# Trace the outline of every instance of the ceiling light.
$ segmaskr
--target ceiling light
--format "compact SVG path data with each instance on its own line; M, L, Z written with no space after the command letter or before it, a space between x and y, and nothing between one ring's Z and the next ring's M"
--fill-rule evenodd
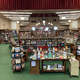
M43 24L45 24L45 21L43 21Z
M21 17L21 20L24 20L24 17Z
M4 16L20 16L21 17L23 16L26 17L24 16L28 17L31 15L12 15L4 14Z
M80 12L80 11L66 11L62 12L56 12L56 14L60 14L67 13L76 13Z
M78 19L76 18L65 18L65 20L70 19ZM62 18L59 19L62 20Z
M16 22L19 23L19 21Z
M71 16L69 15L73 16L78 14L61 14L57 16Z
M13 13L13 14L17 12L9 12L1 11L0 13Z
M13 12L1 11L0 13L5 13L16 14L33 14L30 12Z
M50 24L50 22L47 23Z
M68 22L71 22L71 20L68 20Z
M28 24L30 22L21 22L24 24Z
M58 23L67 23L67 21L61 21Z
M52 22L51 25L53 25Z
M62 17L62 19L65 19L65 17Z

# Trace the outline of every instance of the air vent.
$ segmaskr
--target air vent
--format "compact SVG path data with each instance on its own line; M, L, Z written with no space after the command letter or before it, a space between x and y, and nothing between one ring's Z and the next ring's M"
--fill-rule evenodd
M44 20L46 19L41 19Z
M32 23L36 23L36 21L31 21Z
M34 21L35 23L37 22L35 21Z
M34 22L32 21L31 21L32 23Z
M53 19L53 21L56 21L56 19Z

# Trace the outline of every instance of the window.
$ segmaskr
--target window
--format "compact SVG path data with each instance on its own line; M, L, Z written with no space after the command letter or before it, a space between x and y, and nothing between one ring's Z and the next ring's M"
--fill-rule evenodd
M12 29L16 29L16 22L11 22L11 27Z

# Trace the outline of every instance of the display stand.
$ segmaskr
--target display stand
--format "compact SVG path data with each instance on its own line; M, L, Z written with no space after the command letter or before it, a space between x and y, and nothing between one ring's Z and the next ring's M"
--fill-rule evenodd
M14 59L12 61L11 63L13 64L12 68L14 71L13 71L13 74L14 72L19 71L22 72L22 69L25 67L24 60L23 56L24 56L23 52L19 49L20 46L16 46L16 47L14 47L14 52L13 49L12 50L13 53L12 53L12 58ZM15 48L17 48L17 49L15 50ZM18 51L18 49L20 50ZM18 47L18 48L17 47ZM17 50L17 51L16 51Z

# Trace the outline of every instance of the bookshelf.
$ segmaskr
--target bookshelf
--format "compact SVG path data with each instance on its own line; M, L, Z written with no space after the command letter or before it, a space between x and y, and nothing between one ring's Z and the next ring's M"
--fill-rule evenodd
M2 29L4 30L0 30L0 43L5 43L6 38L4 37L7 37L8 41L9 44L10 42L10 37L12 37L12 31L8 29Z
M31 37L24 39L15 39L15 41L17 44L25 46L30 47L32 46L36 48L40 46L44 46L53 47L60 47L58 46L65 47L66 45L65 38L61 37L48 37L50 38L44 37L40 37L42 38L36 37L33 38Z

